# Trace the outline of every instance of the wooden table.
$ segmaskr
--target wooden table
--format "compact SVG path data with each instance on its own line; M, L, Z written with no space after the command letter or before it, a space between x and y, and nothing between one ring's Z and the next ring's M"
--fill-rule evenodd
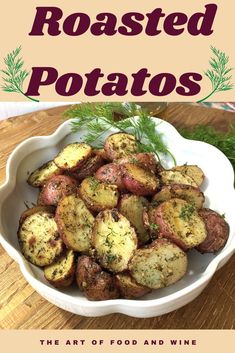
M201 328L218 329L235 328L235 256L220 270L216 274L210 283L200 296L188 305L178 310L160 317L145 319L138 319L119 314L110 315L98 318L88 318L77 316L53 306L36 293L22 276L17 264L7 254L1 247L0 250L0 327L4 329L100 329L193 329ZM59 107L44 111L10 119L0 122L0 183L4 181L6 160L14 147L26 138L37 135L47 135L54 131L61 122L61 114L65 108ZM235 121L235 114L221 111L183 104L173 103L161 114L162 118L168 120L176 126L191 126L202 123L209 123L223 131L227 128L229 122Z

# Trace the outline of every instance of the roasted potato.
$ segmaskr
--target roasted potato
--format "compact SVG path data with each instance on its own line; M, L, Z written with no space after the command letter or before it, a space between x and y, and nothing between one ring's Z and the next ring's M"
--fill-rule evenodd
M57 206L58 202L64 197L68 195L73 194L77 192L77 182L75 179L65 175L59 175L51 178L45 183L42 189L39 194L38 201L38 205L46 205Z
M57 166L63 170L72 171L73 171L82 166L88 159L91 156L92 152L92 147L84 143L80 143L76 142L68 145L62 149L62 151L55 157L54 161Z
M153 195L156 191L159 186L159 181L156 176L149 171L142 168L137 165L129 163L122 165L123 178L123 182L127 190L131 192L136 195L141 196Z
M97 155L93 155L93 156L89 158L81 168L79 168L72 173L72 176L79 181L81 181L87 177L92 176L93 176L98 169L104 164L104 161L101 156Z
M159 226L156 222L155 213L155 206L154 208L151 204L150 206L145 208L143 212L142 218L144 226L149 235L151 239L155 239L161 236Z
M90 240L92 229L94 222L94 217L87 208L85 204L82 199L75 194L66 196L59 202L56 212L56 217L55 217L58 227L60 235L67 247L75 251L84 252L88 252L90 245Z
M102 268L88 256L82 255L84 256L79 257L78 260L76 274L76 278L79 289L84 292L88 299L93 300L104 300L115 299L119 297L119 293L117 288L115 284L114 277L108 273L102 270Z
M129 267L130 272L132 276L139 284L147 287L152 289L156 289L168 286L176 282L182 278L185 274L187 269L187 255L176 244L172 243L165 239L160 239L155 241L153 246L136 250L136 251L130 262Z
M27 180L28 184L34 187L41 187L53 176L62 174L63 171L51 160L44 164L40 167L34 171L30 174Z
M155 157L153 153L138 153L136 154L132 154L117 160L115 160L115 163L120 164L124 164L129 163L136 164L144 169L150 170L152 173L156 173L158 168L158 164Z
M130 194L126 194L121 197L118 208L121 214L125 216L135 228L138 238L139 243L141 244L145 244L149 239L149 235L144 226L143 219L143 215L144 209L148 206L148 202L145 198Z
M123 183L122 176L122 172L121 167L117 164L113 163L109 163L105 165L104 165L96 171L95 178L100 181L105 183L115 185L118 187L119 191L125 191L125 187Z
M68 249L63 252L65 253L60 255L57 260L50 265L49 265L44 268L44 275L46 279L47 279L49 283L58 288L60 288L67 287L71 285L73 281L75 273L75 255L73 251Z
M54 214L55 212L55 207L51 206L36 206L34 207L26 209L22 214L21 214L19 222L20 226L23 223L26 218L38 212L45 212L50 214Z
M155 195L153 196L152 201L153 205L156 205L173 198L178 198L183 199L188 202L195 205L195 207L199 209L202 208L205 200L204 194L200 191L200 189L190 185L170 184L172 185L167 185L163 186L161 190Z
M162 185L180 184L183 185L190 185L194 187L198 187L197 183L188 175L184 174L177 170L165 170L159 173Z
M127 269L128 263L134 252L137 247L137 237L134 229L131 225L127 218L120 214L115 208L111 210L107 210L100 212L96 218L95 223L92 234L92 246L95 250L95 255L101 266L113 272L121 272Z
M120 273L115 276L117 288L118 288L120 293L122 297L128 299L132 299L139 298L151 292L151 289L146 287L139 284L131 277L129 273Z
M63 250L63 244L58 232L57 224L56 223L53 214L44 211L40 211L30 215L24 219L18 230L18 238L22 253L28 261L37 266L42 267L49 265L54 262L57 256L61 254Z
M196 209L195 206L189 203L184 200L175 198L162 203L151 212L153 212L152 217L155 221L159 228L159 232L161 233L163 237L168 238L179 246L184 250L192 248L200 244L206 239L207 233L204 221L203 220Z
M108 158L104 149L105 148L101 148L99 149L93 149L93 153L96 155L100 157L105 161L109 161L109 158Z
M200 244L197 246L197 250L201 252L202 253L213 253L218 251L224 246L227 241L229 234L229 226L228 224L223 217L213 210L204 208L204 209L199 210L199 215L201 216L205 223L207 232L207 236L205 240Z
M119 195L119 193L116 185L113 185L101 182L94 177L90 177L83 180L81 184L79 189L79 193L81 197L84 201L88 208L93 211L98 212L105 209L111 209L117 206Z
M105 141L104 146L105 152L109 160L113 161L114 160L124 157L129 154L134 153L137 151L137 143L135 138L133 135L125 133L117 133L110 135Z
M205 176L202 170L196 165L183 165L181 166L177 166L172 169L174 171L179 171L183 176L187 176L194 180L194 181L199 188L202 184L205 178Z

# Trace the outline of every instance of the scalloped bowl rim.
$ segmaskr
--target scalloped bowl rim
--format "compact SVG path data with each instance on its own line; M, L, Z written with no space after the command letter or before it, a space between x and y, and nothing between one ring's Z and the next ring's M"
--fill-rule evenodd
M235 251L235 236L232 240L229 246L224 248L208 265L201 277L186 287L164 297L155 299L141 300L119 299L104 301L84 301L79 304L79 299L71 296L65 293L60 292L56 289L48 286L33 276L28 263L20 252L11 245L0 232L0 242L9 255L18 263L21 271L25 278L37 292L39 287L45 292L47 292L49 297L53 297L59 301L63 300L77 306L81 305L84 308L112 308L112 313L117 312L129 313L124 309L132 308L150 308L170 303L176 299L183 298L191 292L200 287L205 287L216 271L222 261L226 258L230 258ZM4 200L9 196L16 183L16 169L13 176L11 172L16 154L24 147L28 145L33 141L42 140L49 140L56 137L56 143L67 135L65 128L72 123L70 119L61 124L51 135L45 136L37 136L29 138L19 144L13 151L7 160L6 169L6 180L3 185L0 186L0 201L3 194L5 196ZM179 139L185 140L189 143L204 145L208 148L215 150L226 158L223 153L213 146L209 144L199 141L194 141L183 138L171 124L158 118L154 118L156 123L163 123L170 129L174 130L175 137ZM231 192L235 195L235 191L233 187L234 179L233 169L228 159L228 170L231 183ZM146 315L147 318L152 315ZM140 317L137 312L137 317Z

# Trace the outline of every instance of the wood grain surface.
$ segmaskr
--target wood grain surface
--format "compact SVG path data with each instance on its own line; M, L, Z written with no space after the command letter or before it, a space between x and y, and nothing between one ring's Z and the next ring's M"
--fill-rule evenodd
M87 318L71 314L52 305L35 292L22 276L17 264L7 254L4 250L0 247L0 328L5 329L196 329L200 328L207 329L231 329L235 327L235 256L221 269L215 275L203 293L191 303L180 309L168 314L158 317L146 319L138 319L119 314L108 315L100 318ZM27 138L36 135L47 135L53 132L62 121L61 115L65 108L61 107L10 119L0 122L0 183L4 182L6 160L16 145ZM235 120L235 114L186 104L171 103L161 115L162 118L172 123L177 127L185 126L190 127L199 124L211 124L222 131L226 130L229 123Z

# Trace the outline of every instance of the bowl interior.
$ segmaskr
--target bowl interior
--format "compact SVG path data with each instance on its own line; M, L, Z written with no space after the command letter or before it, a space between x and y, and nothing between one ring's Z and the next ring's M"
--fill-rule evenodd
M233 186L233 172L230 164L223 154L211 146L198 142L183 139L176 131L173 127L166 123L161 123L158 128L164 135L170 149L173 153L176 159L178 165L187 164L196 164L201 167L206 176L203 188L206 198L206 202L205 206L213 209L221 214L225 214L226 219L230 226L230 237L225 247L229 247L234 240L235 220L234 214L235 200ZM2 203L1 218L2 235L13 247L19 251L19 246L17 238L17 231L19 218L21 214L26 208L26 206L31 207L37 202L38 190L29 186L26 182L28 175L35 169L47 161L54 158L59 151L68 143L81 140L84 132L80 133L67 135L57 139L48 136L43 143L38 144L36 140L28 144L26 156L21 159L20 148L16 153L16 159L18 155L18 165L15 171L16 181ZM142 299L154 299L161 298L178 291L193 283L203 276L208 266L220 253L214 254L201 254L194 250L188 252L189 265L187 273L182 280L169 287L154 291ZM33 265L29 264L32 275L40 281L49 286L48 282L45 281L42 270ZM87 300L79 291L75 286L63 291L68 294L86 301ZM164 158L164 163L166 167L172 167L172 160L169 158Z

